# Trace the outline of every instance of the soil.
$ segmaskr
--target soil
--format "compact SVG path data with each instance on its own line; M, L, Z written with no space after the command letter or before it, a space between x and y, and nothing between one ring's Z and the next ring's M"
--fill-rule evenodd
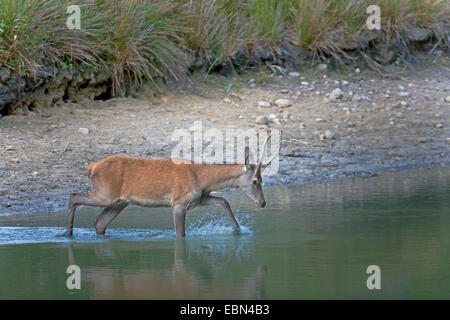
M385 78L374 72L367 70L349 72L312 69L298 71L301 75L284 76L263 72L234 76L213 75L196 86L195 90L169 90L157 99L144 91L135 98L116 98L104 101L87 99L80 103L70 103L49 109L45 115L33 112L25 116L11 115L0 118L0 215L65 210L70 193L87 192L90 186L85 167L91 162L116 154L140 157L169 157L175 142L170 139L174 129L188 129L198 120L202 120L203 128L248 128L271 127L283 130L283 141L278 174L264 178L264 184L287 183L302 183L345 176L370 176L391 170L415 167L448 166L450 158L450 104L446 99L450 94L450 57L439 57L417 62L406 70L399 79ZM262 125L255 122L257 116L274 114L278 120ZM272 105L277 98L288 98L293 104L285 109ZM345 97L336 100L330 99L327 94L340 87ZM272 103L270 108L259 107L257 103L263 100Z

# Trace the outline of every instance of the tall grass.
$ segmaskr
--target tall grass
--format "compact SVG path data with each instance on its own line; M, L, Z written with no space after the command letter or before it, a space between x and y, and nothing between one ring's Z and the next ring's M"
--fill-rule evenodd
M182 27L178 21L180 17L178 4L166 1L134 0L121 1L117 0L110 0L97 3L97 9L106 13L110 20L96 33L94 39L98 43L103 43L101 53L107 66L111 69L113 76L113 94L125 94L126 84L132 81L141 82L146 79L155 83L155 78L171 77L177 80L177 73L184 67L183 63L184 59L180 45L182 40L180 34Z
M154 82L158 79L177 79L189 66L189 57L206 61L208 71L220 65L238 63L236 60L246 56L260 46L277 53L277 48L287 42L310 51L314 57L334 55L337 59L347 54L341 45L343 41L353 40L359 43L367 31L366 24L368 2L363 0L150 0L80 0L76 2L81 8L81 30L71 30L66 27L66 7L74 3L68 0L0 0L0 67L9 68L21 76L34 76L48 66L60 67L75 66L81 63L93 68L104 67L112 72L113 94L122 95L127 93L129 83L147 81ZM381 39L388 42L402 39L406 41L405 31L415 26L427 28L433 33L435 40L449 46L448 38L450 7L448 0L374 0L369 3L379 5L381 9L382 21Z
M258 42L276 46L282 39L285 34L285 20L287 7L284 0L267 0L263 1L259 0L250 0L248 5L250 26L249 24L249 36L252 41L258 43Z
M0 0L0 66L5 66L24 76L33 76L45 65L60 66L65 58L70 57L81 62L94 64L98 45L89 40L89 33L86 29L74 31L67 28L65 8L69 5L69 1L65 1L11 0Z
M242 51L244 44L245 32L240 14L232 8L233 2L210 0L188 0L184 5L185 12L183 19L185 30L184 36L186 48L192 55L193 58L203 57L207 62L207 66L211 69L221 64L228 63Z

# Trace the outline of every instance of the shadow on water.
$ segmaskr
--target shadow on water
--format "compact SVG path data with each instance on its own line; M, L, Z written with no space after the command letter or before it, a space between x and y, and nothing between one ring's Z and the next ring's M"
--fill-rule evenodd
M64 229L65 213L48 213L0 217L0 299L26 298L39 299L61 298L78 299L287 299L347 299L450 298L450 170L445 167L431 170L413 170L371 178L338 179L337 181L265 188L268 209L259 210L240 192L226 193L243 228L242 234L234 234L228 220L220 209L200 208L189 213L187 219L187 239L175 239L170 210L158 209L127 208L112 224L105 237L96 237L92 222L100 210L83 209L76 215L74 237L70 239L58 236ZM368 265L380 265L382 275L381 290L368 290L366 285ZM73 263L81 267L81 290L67 290L67 267Z

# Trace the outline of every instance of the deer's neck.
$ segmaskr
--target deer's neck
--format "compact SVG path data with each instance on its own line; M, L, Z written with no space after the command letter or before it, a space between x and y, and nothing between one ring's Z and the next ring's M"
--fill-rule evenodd
M215 165L211 164L209 165L200 165L195 168L197 177L202 185L202 189L209 192L229 187L239 187L239 178L242 174L243 166L242 164L226 165Z

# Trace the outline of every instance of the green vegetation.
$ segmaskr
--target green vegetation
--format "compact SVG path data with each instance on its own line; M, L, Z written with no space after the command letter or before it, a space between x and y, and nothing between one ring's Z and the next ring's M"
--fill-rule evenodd
M250 61L256 50L263 48L276 58L280 53L280 47L288 43L309 51L311 57L334 56L337 60L346 55L340 44L344 41L354 41L360 43L368 31L366 25L368 1L356 0L181 0L174 1L166 0L81 0L76 3L81 9L81 30L71 30L65 25L68 17L66 10L73 2L66 0L0 0L0 67L5 67L23 76L34 77L47 66L65 69L82 65L96 71L100 69L108 70L112 74L113 94L122 96L127 90L127 85L134 82L149 81L154 82L158 79L177 79L191 67L198 65L204 66L207 72L224 65L237 67ZM380 5L382 16L382 40L388 42L405 40L404 30L417 26L430 30L437 41L449 45L446 29L449 25L450 6L447 0L374 0L369 3Z

